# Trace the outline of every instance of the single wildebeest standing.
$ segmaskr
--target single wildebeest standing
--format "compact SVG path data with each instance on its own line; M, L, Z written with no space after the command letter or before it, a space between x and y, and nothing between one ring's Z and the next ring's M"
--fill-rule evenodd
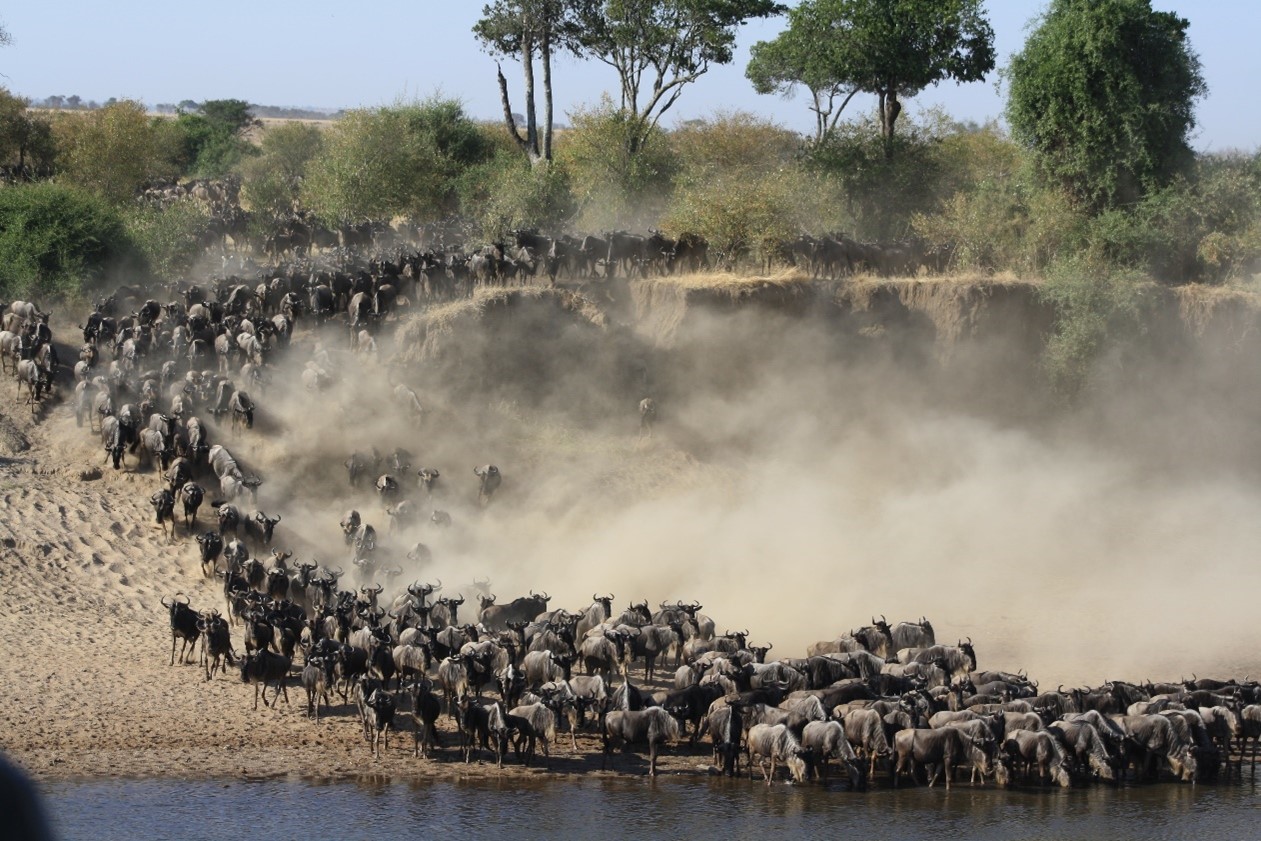
M662 744L677 742L679 737L679 723L666 711L658 706L644 710L636 711L614 710L605 716L603 732L603 752L602 771L607 765L608 759L613 750L622 745L647 744L649 752L649 763L648 776L655 777L658 751Z
M473 468L474 472L479 478L479 494L478 498L479 504L486 506L497 488L501 485L502 477L497 466L489 464Z

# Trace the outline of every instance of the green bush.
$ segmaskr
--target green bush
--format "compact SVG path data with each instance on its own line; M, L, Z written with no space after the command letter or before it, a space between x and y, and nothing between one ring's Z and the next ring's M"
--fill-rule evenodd
M516 150L502 151L490 162L470 169L460 181L461 214L474 222L481 238L487 241L502 241L514 228L534 228L554 232L564 229L576 210L566 174L562 169L544 164L532 167L528 160Z
M260 144L261 154L245 159L239 167L242 178L242 197L253 211L268 217L276 217L292 211L300 193L301 185L311 161L321 152L324 142L323 132L315 126L294 121L267 128Z
M1051 387L1068 402L1076 400L1088 387L1092 374L1109 344L1126 340L1141 327L1142 280L1139 274L1099 264L1078 256L1056 264L1049 269L1039 291L1040 298L1053 307L1055 314L1054 330L1044 349L1043 362Z
M939 183L943 166L939 138L935 133L921 125L908 124L901 133L887 140L881 136L879 124L868 121L840 123L824 142L812 146L805 161L812 169L836 181L843 197L845 214L853 223L852 234L860 239L883 240L902 239L911 234L914 213L935 211L938 207Z
M644 228L656 223L668 204L671 178L678 165L665 132L655 127L650 129L635 155L627 151L632 137L642 129L634 119L618 108L606 97L598 107L577 110L569 114L573 126L557 137L556 160L568 176L578 207L576 226L581 230L606 230L622 227Z
M458 101L435 98L422 102L349 112L329 129L320 152L311 161L301 189L302 202L331 224L368 219L389 219L400 215L419 220L442 218L458 209L458 180L469 167L488 161L494 149L479 127L468 117Z
M139 207L130 212L126 220L126 229L140 253L144 256L153 275L164 280L172 280L186 274L203 254L212 237L210 215L201 204L188 198L162 208Z
M37 183L0 188L0 294L7 298L26 297L41 300L53 297L72 297L90 293L112 271L143 269L143 259L139 257L118 213L99 198L70 187L48 183Z

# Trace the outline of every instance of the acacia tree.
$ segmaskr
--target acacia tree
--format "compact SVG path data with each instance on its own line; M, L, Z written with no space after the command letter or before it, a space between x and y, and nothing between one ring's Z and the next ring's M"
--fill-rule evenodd
M1033 148L1042 174L1066 187L1078 201L1097 210L1132 202L1152 188L1166 184L1193 159L1187 140L1194 123L1194 101L1207 93L1198 58L1187 41L1188 21L1173 13L1152 11L1149 0L1055 0L1005 72L1010 87L1007 114L1015 138Z
M500 67L497 74L506 127L517 146L525 152L532 163L551 160L554 116L551 62L554 50L574 49L570 4L564 0L497 0L483 8L483 16L473 28L474 33L492 55L515 58L520 61L523 71L525 115L526 123L524 137L518 128L510 103L507 80ZM544 113L541 133L537 120L534 64L536 55L541 65Z
M571 0L574 5L575 41L581 53L615 68L620 82L620 107L635 128L628 134L628 152L635 154L657 125L662 115L676 103L684 88L701 77L713 65L732 62L737 28L746 21L781 13L784 7L772 0Z
M850 60L844 53L851 46L848 39L835 37L834 22L819 3L807 0L789 11L789 27L773 40L758 42L751 49L751 59L746 69L746 76L759 94L778 94L788 97L798 85L804 86L811 95L810 110L816 115L815 142L822 142L831 134L846 106L859 90L852 81L840 74ZM844 95L838 107L836 100Z
M834 97L844 90L867 92L876 95L882 135L891 154L895 125L901 110L901 100L915 96L926 87L948 79L960 82L979 81L994 68L993 30L982 12L981 0L805 0L791 13L788 30L772 42L757 44L748 74L760 91L783 90L797 83Z

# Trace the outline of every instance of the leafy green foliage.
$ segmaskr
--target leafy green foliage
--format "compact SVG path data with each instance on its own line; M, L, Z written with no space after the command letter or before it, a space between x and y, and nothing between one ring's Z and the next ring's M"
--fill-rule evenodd
M118 213L100 198L70 187L45 182L0 188L0 295L7 297L32 297L37 299L72 296L88 291L112 270L138 265L133 247Z
M1084 246L1086 221L1060 189L1043 187L1033 175L1028 153L992 127L976 131L955 132L942 137L939 146L941 174L938 192L945 197L937 211L915 213L912 221L915 233L930 243L953 245L955 267L986 271L1011 270L1024 274L1038 274L1053 262Z
M14 95L0 87L0 162L31 168L34 172L48 171L55 156L55 149L52 142L51 127L46 119L28 112L29 100Z
M764 263L779 255L781 245L797 235L813 214L811 197L817 194L807 174L794 164L802 143L798 135L752 115L738 112L690 122L668 136L678 161L675 191L663 225L672 234L693 233L706 237L716 264L729 268L751 256Z
M311 162L301 188L302 201L332 224L345 220L388 219L399 214L421 220L441 217L458 209L457 181L465 168L488 160L494 149L477 125L469 119L459 101L434 98L423 102L350 112L328 130L322 150Z
M131 100L122 100L95 110L58 115L52 124L53 138L58 150L58 168L67 182L90 191L115 204L122 204L132 199L143 184L153 179L174 177L179 171L177 160L179 153L168 121L148 117L142 104Z
M860 238L888 240L904 238L910 233L912 214L937 208L939 182L943 167L938 136L929 128L914 126L891 138L883 138L878 126L871 122L856 123L842 122L826 141L811 147L807 160L811 168L836 182L843 196L843 211L853 225L852 235Z
M255 153L255 148L246 137L246 132L259 124L250 112L250 104L242 100L209 100L198 106L196 113L181 112L175 122L183 138L183 162L188 172L196 177L224 177L245 158Z
M1054 308L1056 320L1053 333L1044 350L1043 361L1050 383L1057 393L1070 402L1078 398L1088 386L1092 375L1109 344L1123 341L1140 328L1144 286L1140 276L1133 272L1119 271L1109 266L1077 257L1056 264L1049 271L1039 289L1039 296Z
M1149 0L1054 0L1039 24L1005 72L1010 90L1007 113L1015 138L1035 151L1041 172L1051 181L1062 185L1083 204L1095 211L1133 203L1149 191L1170 183L1192 160L1186 138L1194 124L1193 102L1207 93L1198 58L1186 39L1187 21L1172 13L1152 11Z
M253 211L274 218L292 211L299 197L302 182L310 162L320 154L324 144L323 132L315 126L297 122L287 122L269 127L262 137L259 154L243 161L240 167L243 197Z
M758 93L791 96L795 87L800 84L809 91L811 98L810 110L816 115L815 141L822 141L831 133L849 101L859 89L844 75L845 55L850 43L847 39L837 37L823 4L814 0L806 0L788 12L789 27L773 40L753 44L746 74ZM838 106L835 101L843 94L845 99Z
M630 152L631 140L642 128L631 116L606 99L598 107L570 112L572 127L558 139L557 162L568 174L579 210L575 225L579 230L603 230L626 226L646 227L657 220L668 202L671 178L678 165L665 132L655 128L637 142L638 152Z
M207 210L199 202L186 198L162 208L137 206L128 213L125 224L129 236L145 259L154 277L170 280L184 276L204 253L212 235L211 219Z
M626 149L632 156L647 142L662 115L675 104L685 87L700 78L712 64L728 64L733 60L736 31L740 25L751 19L768 17L783 12L783 7L771 0L573 0L578 52L609 65L617 72L620 86L620 108L627 118Z
M983 13L980 0L804 0L790 15L788 30L773 41L755 46L748 73L761 93L799 83L814 91L857 90L877 95L882 137L888 142L894 135L894 125L901 111L900 99L913 97L928 86L947 80L966 82L982 80L994 67L993 31Z
M461 213L475 222L481 238L487 241L503 241L512 229L536 227L546 231L562 230L576 209L565 172L560 167L532 167L519 154L501 152L487 163L470 169L461 180Z

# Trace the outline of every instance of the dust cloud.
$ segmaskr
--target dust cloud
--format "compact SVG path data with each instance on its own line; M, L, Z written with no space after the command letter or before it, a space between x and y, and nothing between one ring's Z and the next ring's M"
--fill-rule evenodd
M1072 412L1053 407L1027 353L996 342L983 353L1014 358L978 379L975 371L939 364L921 336L884 336L875 348L827 320L748 309L691 309L678 342L659 347L565 294L509 293L405 318L393 335L383 330L374 357L352 354L344 327L305 330L259 400L259 428L226 441L240 460L263 476L257 507L283 516L276 542L354 577L338 520L352 507L380 532L379 562L405 569L389 586L441 579L445 595L464 594L461 621L476 621L476 579L488 577L501 604L532 589L552 595L551 607L585 608L593 592L613 592L619 609L632 600L698 600L721 631L749 629L751 643L774 643L773 656L798 657L812 641L835 637L883 613L891 622L928 616L945 643L971 635L983 668L1022 668L1048 685L1261 672L1252 634L1261 534L1254 400L1228 388L1257 374L1237 357L1150 363L1135 380L1117 375ZM416 522L393 524L368 480L352 491L343 463L351 451L403 449L412 455L401 495L420 509ZM478 506L474 465L498 464L504 483L487 506ZM313 392L299 378L315 347L331 385ZM652 436L640 435L637 403L652 394L661 408ZM397 385L413 387L426 411L418 418L394 398ZM442 472L432 499L426 497L415 476L421 466ZM433 551L429 564L408 560L407 552L420 541ZM434 509L451 514L449 529L428 522Z

